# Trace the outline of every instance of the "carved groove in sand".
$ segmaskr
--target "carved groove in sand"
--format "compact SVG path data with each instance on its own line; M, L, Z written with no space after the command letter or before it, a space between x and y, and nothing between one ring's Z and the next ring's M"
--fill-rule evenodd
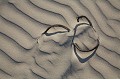
M120 1L118 0L8 0L4 0L0 2L0 78L3 79L25 79L23 78L30 79L120 79L120 29L119 31L120 25L120 5L119 7ZM81 61L80 56L83 60L91 55L95 51L95 54L86 61ZM85 18L79 18L79 20L76 18L83 15L89 18L90 22ZM92 50L94 47L96 50ZM83 25L78 26L82 23ZM92 22L92 27L90 26ZM51 28L51 26L56 26ZM57 26L62 26L60 27L55 27ZM48 36L45 34L48 33ZM46 29L50 28L49 30ZM45 33L46 30L48 31Z

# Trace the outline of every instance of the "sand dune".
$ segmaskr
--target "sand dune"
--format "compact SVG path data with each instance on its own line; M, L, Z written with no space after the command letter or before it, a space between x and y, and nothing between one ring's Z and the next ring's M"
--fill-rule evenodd
M120 0L1 0L0 3L0 79L120 79L120 34L119 30L120 26Z

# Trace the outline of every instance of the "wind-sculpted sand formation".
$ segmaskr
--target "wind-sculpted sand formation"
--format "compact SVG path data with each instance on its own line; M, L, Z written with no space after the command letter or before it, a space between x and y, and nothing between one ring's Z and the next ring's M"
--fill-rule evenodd
M0 79L120 79L120 0L1 0L0 3Z

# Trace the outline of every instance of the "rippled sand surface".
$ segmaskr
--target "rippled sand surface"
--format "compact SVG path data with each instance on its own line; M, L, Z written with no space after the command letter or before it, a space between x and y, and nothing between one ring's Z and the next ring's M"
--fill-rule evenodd
M0 0L0 79L120 79L120 0ZM85 58L91 55L95 51L95 54L91 58L85 61L84 57ZM85 16L85 17L77 19L81 16ZM92 50L95 46L96 50ZM80 60L77 55L82 58ZM71 46L72 43L75 46ZM83 23L83 25L79 24ZM88 22L87 17L89 20ZM75 52L76 49L76 54Z

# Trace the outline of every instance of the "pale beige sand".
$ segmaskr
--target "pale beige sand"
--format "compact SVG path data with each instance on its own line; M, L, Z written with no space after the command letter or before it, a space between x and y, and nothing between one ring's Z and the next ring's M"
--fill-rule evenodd
M0 0L0 79L120 79L120 0ZM81 26L77 28L76 35L80 33L80 36L76 37L73 42L78 44L81 50L87 50L93 48L99 43L95 41L98 39L100 43L95 55L86 62L84 63L79 62L73 50L73 47L71 47L72 37L74 33L74 29L77 24L82 23L88 23L88 21L84 18L77 22L77 17L83 15L88 17L92 23L93 27L86 25ZM49 36L41 35L49 26L59 24L65 26L70 29L70 32L61 33ZM57 28L52 28L47 32L51 33L61 31L68 31L60 27L55 27ZM82 58L84 58L92 54L94 50L90 52L81 52L77 50ZM63 46L59 46L63 44Z

